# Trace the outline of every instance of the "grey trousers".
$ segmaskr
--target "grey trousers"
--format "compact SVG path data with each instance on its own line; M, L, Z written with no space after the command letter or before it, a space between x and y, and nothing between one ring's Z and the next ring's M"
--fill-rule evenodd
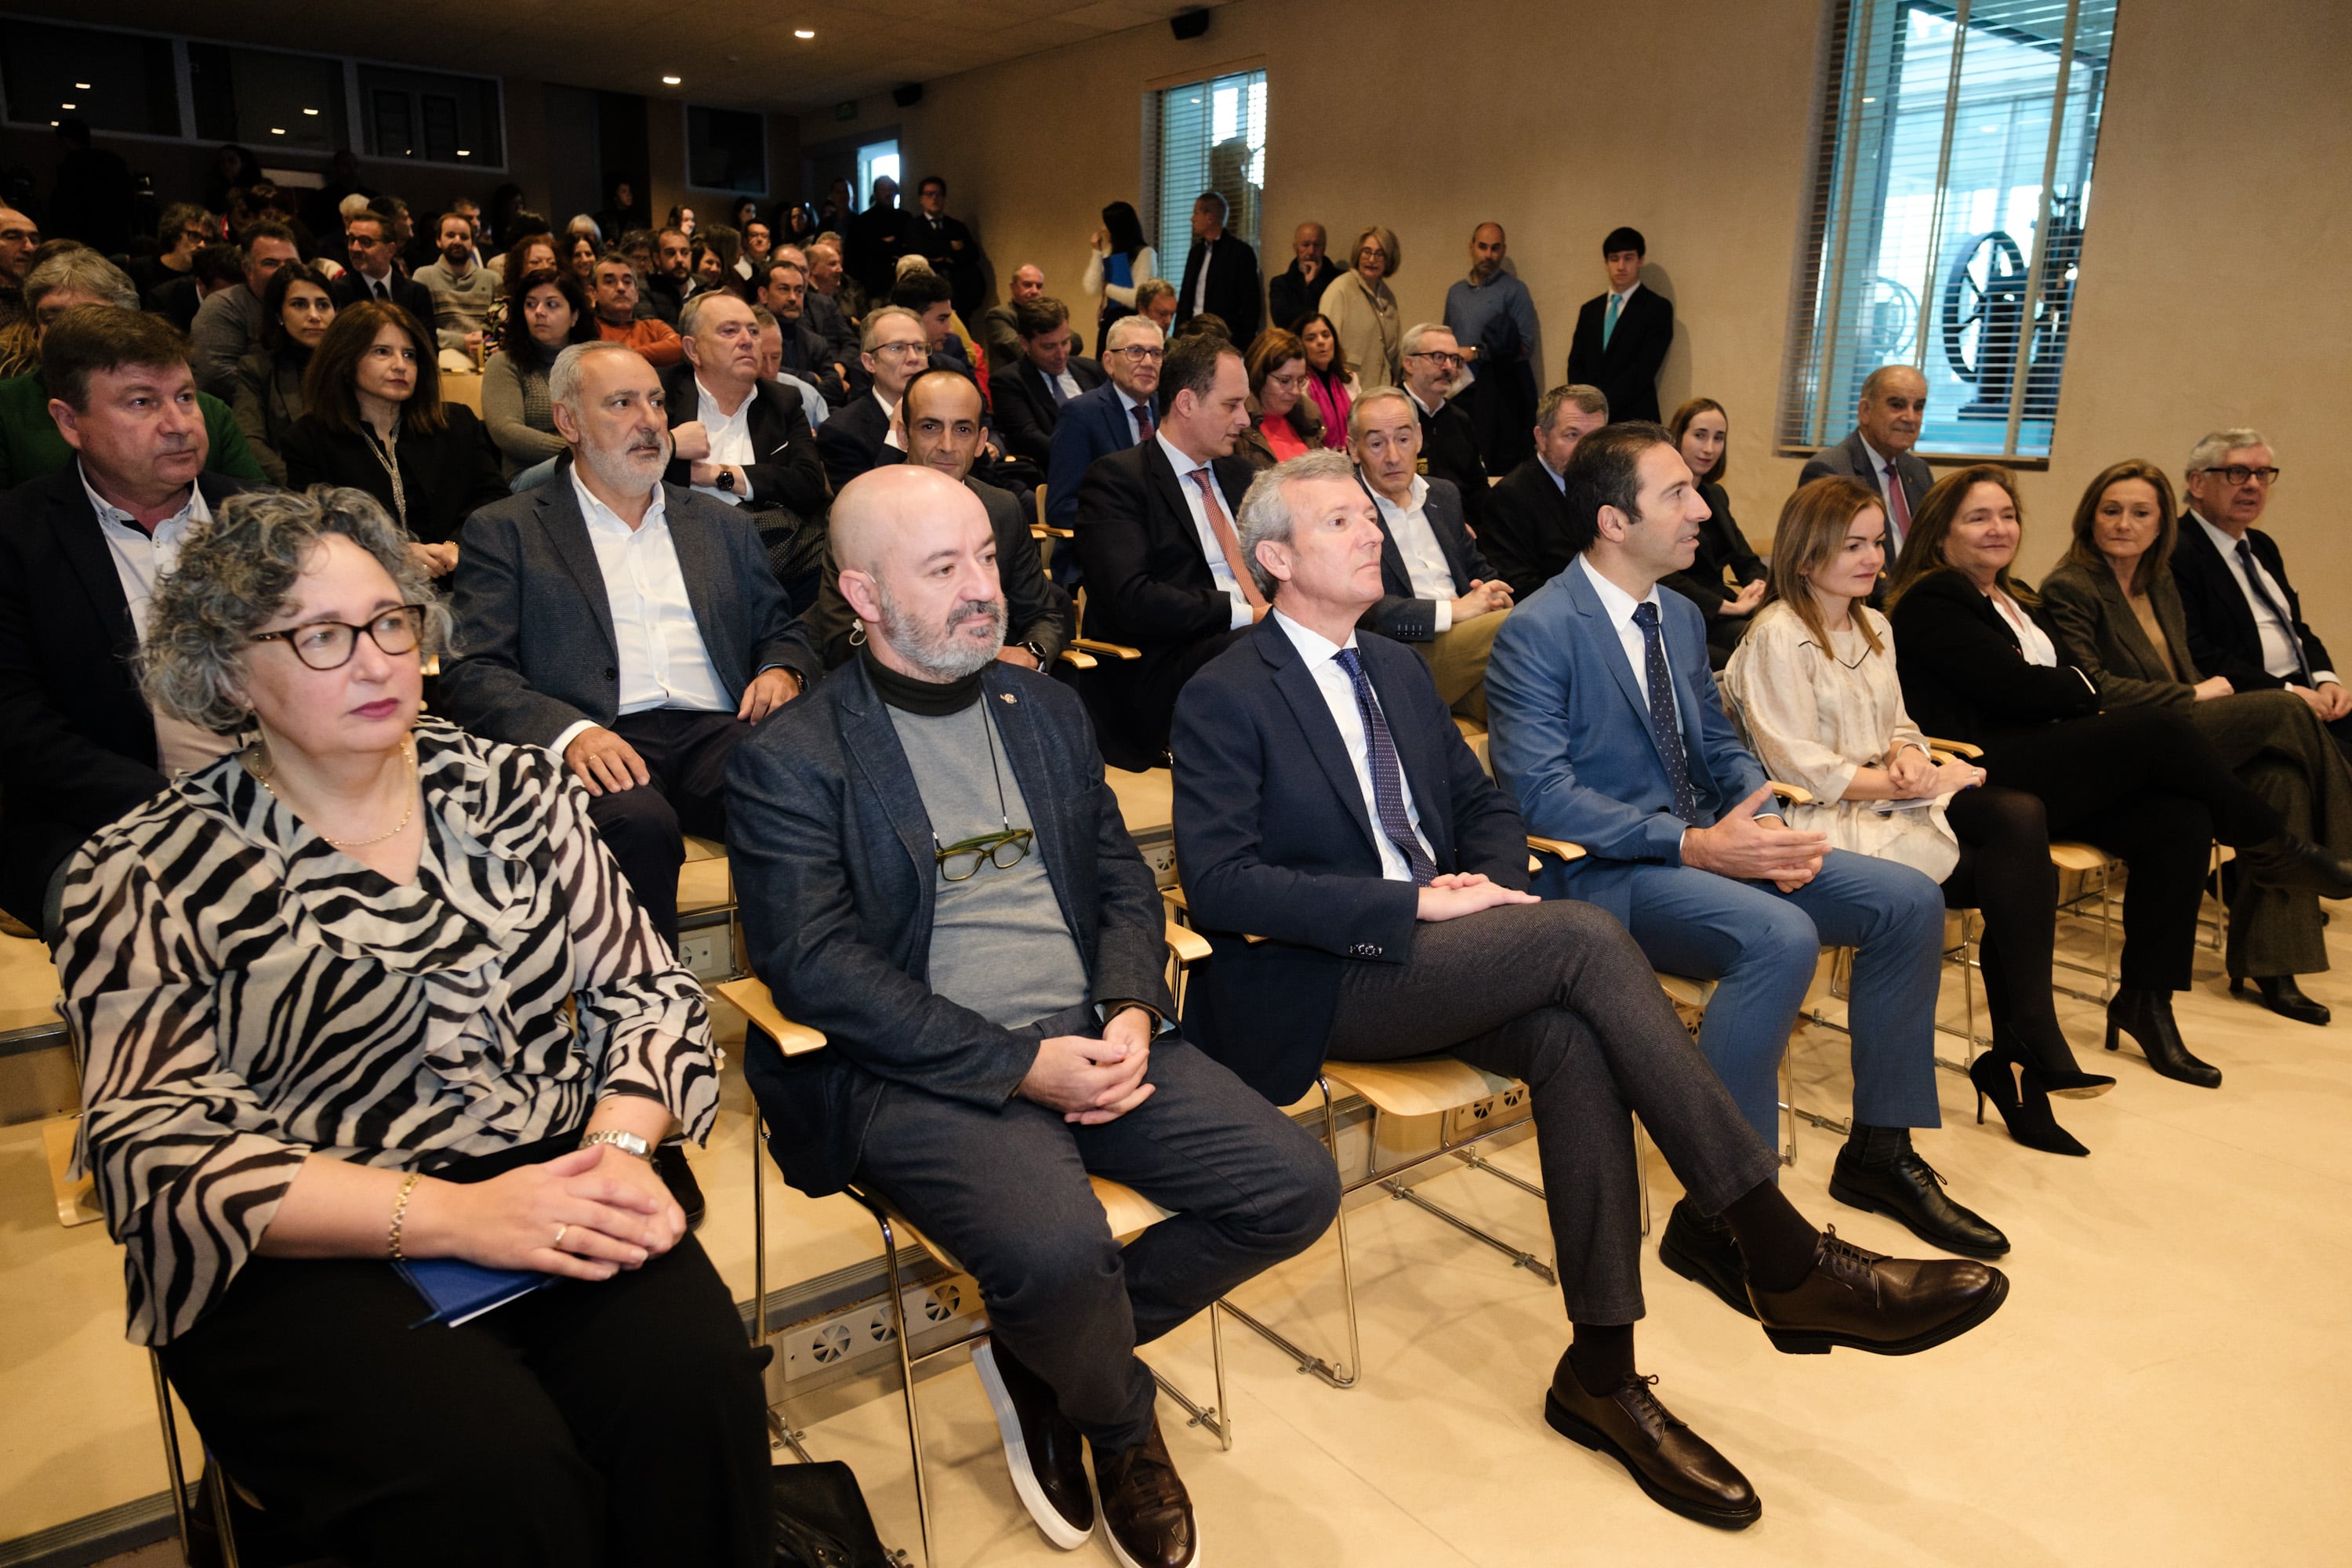
M2352 856L2352 770L2331 733L2302 699L2284 689L2249 692L2192 704L2187 715L2243 783L2284 816L2286 830L2324 845L2338 856ZM2226 969L2231 976L2264 977L2324 972L2329 968L2316 894L2257 886L2249 879L2232 876Z
M1470 1064L1528 1082L1558 1268L1570 1321L1598 1325L1631 1323L1641 1317L1639 1182L1630 1111L1638 1115L1699 1210L1709 1215L1777 1176L1777 1158L1748 1123L1664 996L1642 951L1614 917L1591 904L1559 899L1417 926L1406 963L1350 964L1325 1054L1335 1060L1381 1060L1447 1051Z
M1171 1033L1155 1043L1147 1077L1156 1092L1126 1116L1098 1126L1073 1126L1057 1112L1019 1098L992 1110L893 1083L880 1098L856 1180L889 1199L975 1277L983 1295L992 1333L1054 1389L1060 1409L1099 1450L1118 1450L1142 1439L1152 1419L1156 1385L1134 1349L1174 1329L1244 1280L1311 1246L1331 1225L1339 1202L1338 1171L1324 1146L1224 1068ZM1129 1185L1174 1215L1120 1247L1086 1180L1090 1172ZM1091 1007L1079 1007L1021 1032L1033 1037L1100 1033Z

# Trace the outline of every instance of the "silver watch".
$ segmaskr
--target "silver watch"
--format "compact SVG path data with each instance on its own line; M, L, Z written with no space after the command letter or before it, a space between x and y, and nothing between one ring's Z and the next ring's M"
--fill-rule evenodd
M589 1132L582 1138L579 1147L585 1148L600 1144L608 1144L634 1156L650 1162L652 1158L652 1147L645 1139L635 1133L616 1130L602 1130Z

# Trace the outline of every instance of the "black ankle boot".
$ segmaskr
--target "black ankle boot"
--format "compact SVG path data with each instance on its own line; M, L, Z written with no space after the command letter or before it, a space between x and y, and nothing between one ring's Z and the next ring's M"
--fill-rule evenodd
M2184 1045L2172 1013L2170 993L2151 988L2120 988L2107 1005L2106 1049L2118 1050L2118 1032L2128 1034L2140 1047L2152 1068L2161 1076L2210 1089L2221 1086L2223 1075L2218 1068L2194 1057Z
M2011 1249L2007 1237L1991 1224L1946 1195L1941 1178L1913 1148L1908 1129L1872 1127L1857 1122L1837 1157L1829 1188L1831 1197L1848 1205L1893 1216L1927 1243L1963 1256L1985 1259L1998 1258Z
M2352 867L2325 847L2290 832L2241 851L2249 876L2262 885L2284 890L2314 892L2324 898L2339 900L2352 897Z

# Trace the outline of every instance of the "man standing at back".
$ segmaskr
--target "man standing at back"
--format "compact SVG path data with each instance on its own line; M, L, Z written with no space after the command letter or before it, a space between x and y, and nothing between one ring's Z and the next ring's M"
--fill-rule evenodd
M1154 401L1168 351L1159 328L1144 316L1122 317L1108 330L1101 364L1108 382L1063 404L1057 414L1048 456L1047 521L1056 528L1075 526L1079 485L1098 458L1148 441L1156 428L1158 415ZM1067 559L1075 567L1076 552L1056 552L1056 578L1067 585L1076 581L1075 572L1065 576L1061 563Z
M924 176L918 187L918 209L909 218L906 247L908 253L922 255L949 284L956 315L967 322L973 321L982 297L986 257L966 224L945 210L946 181L937 174Z
M1567 365L1567 381L1594 384L1605 393L1614 420L1656 422L1660 416L1655 381L1674 335L1674 304L1640 282L1647 245L1639 230L1621 226L1603 239L1603 255L1610 291L1585 302L1580 312Z
M1490 222L1478 225L1470 238L1470 272L1448 287L1444 315L1444 325L1454 335L1475 381L1456 400L1469 416L1480 455L1489 473L1504 473L1528 455L1528 433L1535 408L1538 367L1541 364L1539 330L1531 297L1524 283L1505 267L1507 243L1501 225Z
M1294 233L1294 260L1286 270L1268 283L1269 324L1296 331L1298 322L1319 310L1321 298L1339 273L1327 255L1328 237L1324 225L1311 221L1299 224Z
M1800 485L1832 475L1855 479L1877 490L1885 501L1887 523L1885 574L1892 575L1910 530L1912 516L1935 480L1927 466L1913 450L1922 428L1927 395L1927 381L1915 368L1900 363L1877 366L1864 382L1858 405L1856 427L1842 443L1816 453L1801 469Z
M1202 313L1213 314L1224 321L1234 344L1244 347L1256 337L1263 317L1263 289L1255 249L1224 227L1229 216L1226 197L1211 190L1197 197L1191 220L1193 237L1179 292L1175 321L1181 322Z

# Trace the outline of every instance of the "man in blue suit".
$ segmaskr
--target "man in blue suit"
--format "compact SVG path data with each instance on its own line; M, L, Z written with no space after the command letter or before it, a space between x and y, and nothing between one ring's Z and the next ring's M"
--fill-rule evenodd
M1109 380L1062 405L1053 431L1048 465L1047 521L1051 526L1067 529L1076 526L1078 490L1087 472L1100 457L1142 445L1156 432L1158 413L1153 402L1167 347L1157 327L1142 317L1120 318L1137 324L1125 328L1115 322L1106 337L1101 363ZM1055 579L1071 587L1079 580L1076 550L1055 551L1054 564Z
M1591 904L1530 896L1521 819L1465 745L1423 664L1404 647L1358 627L1382 591L1381 525L1343 458L1325 451L1296 458L1255 479L1242 505L1241 533L1270 613L1193 678L1179 700L1175 727L1174 832L1190 907L1215 952L1190 988L1184 1022L1190 1038L1279 1105L1298 1098L1326 1055L1361 1061L1444 1052L1529 1083L1542 1170L1573 1340L1550 1380L1546 1418L1566 1436L1619 1460L1662 1507L1724 1529L1752 1523L1761 1507L1740 1472L1661 1406L1634 1366L1632 1322L1641 1316L1638 1185L1629 1110L1638 1112L1699 1206L1735 1232L1755 1310L1780 1349L1925 1349L1989 1317L2007 1289L2000 1272L1975 1263L1897 1263L1820 1235L1778 1193L1775 1161L1681 1028L1622 924Z
M1567 502L1582 553L1513 614L1497 637L1486 673L1493 765L1532 831L1583 844L1589 858L1547 873L1542 891L1594 902L1621 919L1658 970L1718 981L1698 1042L1752 1124L1769 1142L1777 1131L1776 1068L1825 944L1855 948L1851 1006L1853 1125L1829 1188L1841 1202L1890 1215L1930 1244L1979 1258L2001 1256L2010 1245L2000 1231L1952 1200L1912 1145L1909 1129L1939 1125L1932 1043L1941 952L1943 902L1936 884L1900 863L1827 848L1824 836L1791 831L1774 811L1762 769L1738 741L1709 671L1697 607L1656 584L1691 563L1706 506L1668 433L1649 422L1626 422L1583 437L1565 471ZM1676 1205L1661 1252L1666 1264L1737 1304L1738 1249L1687 1203Z

